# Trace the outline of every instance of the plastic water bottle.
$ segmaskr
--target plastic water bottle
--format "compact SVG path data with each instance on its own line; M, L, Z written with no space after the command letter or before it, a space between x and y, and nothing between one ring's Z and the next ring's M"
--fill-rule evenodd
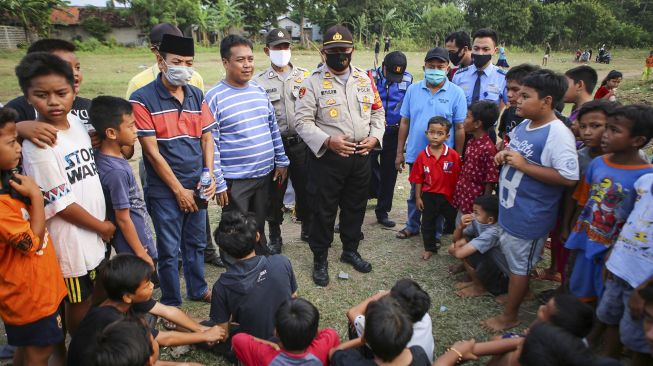
M205 189L209 188L212 182L212 179L208 168L203 168L199 184L200 184L199 191L199 195L200 199L206 200L209 198L204 194Z

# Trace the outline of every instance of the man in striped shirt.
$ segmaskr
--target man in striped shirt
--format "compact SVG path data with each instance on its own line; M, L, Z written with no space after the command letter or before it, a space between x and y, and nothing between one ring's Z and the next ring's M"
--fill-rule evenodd
M205 99L217 123L213 133L215 144L215 175L220 183L223 177L225 181L217 187L218 192L228 187L228 204L223 211L236 209L244 213L254 212L260 237L257 254L268 254L268 250L264 227L267 214L269 191L269 183L281 186L286 178L289 160L285 154L273 107L264 89L254 83L250 83L254 70L252 43L248 39L235 35L229 35L222 40L220 50L223 65L226 71L226 77L207 92ZM231 258L225 258L229 264Z

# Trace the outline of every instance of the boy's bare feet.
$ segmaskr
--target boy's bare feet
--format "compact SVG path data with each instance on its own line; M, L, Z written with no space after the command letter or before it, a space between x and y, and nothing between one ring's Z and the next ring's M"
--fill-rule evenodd
M464 264L460 263L461 264L451 265L448 268L449 273L452 274L456 274L464 272L465 270Z
M473 282L459 281L461 282L457 282L454 286L456 290L457 289L460 290L473 285Z
M483 287L475 285L471 285L471 286L461 289L458 291L456 291L456 295L462 298L466 298L483 296L488 295L488 293Z
M517 319L508 319L503 313L494 317L480 322L480 325L485 329L497 332L507 330L515 327L519 325L520 321Z
M428 260L433 256L433 252L429 251L424 251L421 257L424 260Z

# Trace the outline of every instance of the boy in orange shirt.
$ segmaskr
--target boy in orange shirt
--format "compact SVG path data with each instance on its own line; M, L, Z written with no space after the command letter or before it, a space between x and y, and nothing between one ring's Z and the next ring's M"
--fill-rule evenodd
M0 169L1 173L0 186L0 316L5 325L9 345L17 346L12 365L20 366L25 365L46 366L50 357L59 345L64 350L64 336L59 308L67 292L51 240L45 226L44 199L40 189L32 179L14 172L21 158L21 147L18 143L16 125L17 114L15 110L7 108L0 108Z
M642 80L648 81L652 73L653 75L653 49L646 58L645 63L645 65L642 76Z

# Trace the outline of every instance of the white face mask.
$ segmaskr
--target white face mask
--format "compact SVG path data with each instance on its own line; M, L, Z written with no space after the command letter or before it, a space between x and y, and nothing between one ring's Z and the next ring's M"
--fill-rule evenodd
M164 62L167 67L165 74L166 78L172 85L179 86L187 85L191 79L193 74L193 67L171 65L164 61Z
M291 52L288 48L288 50L272 50L268 51L270 52L269 56L272 63L273 64L278 67L284 67L288 65L290 61L291 57Z

